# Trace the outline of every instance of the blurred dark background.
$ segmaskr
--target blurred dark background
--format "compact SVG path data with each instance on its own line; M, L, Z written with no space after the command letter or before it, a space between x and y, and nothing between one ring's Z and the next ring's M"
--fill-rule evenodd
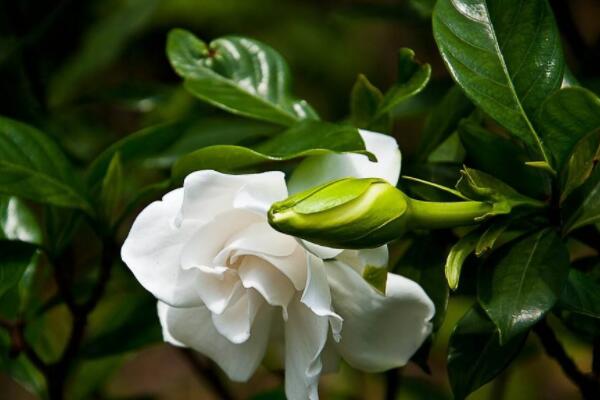
M190 97L181 87L165 56L166 33L175 26L188 29L207 41L229 34L249 36L267 43L283 55L292 70L295 95L308 100L325 120L343 120L348 114L349 93L358 74L365 74L378 88L385 89L395 81L397 53L400 46L415 49L418 60L432 64L433 78L425 92L395 110L394 132L406 158L415 149L426 114L452 84L439 56L431 32L430 15L436 0L359 1L355 0L45 0L0 0L0 114L28 122L51 134L63 146L74 163L82 168L113 141L144 127L189 116L206 117L205 129L210 130L212 122L228 117ZM110 376L102 390L104 399L205 399L216 398L196 376L194 369L180 353L165 345L157 344L115 360L96 371ZM600 0L556 0L551 2L563 37L570 69L581 82L598 93L600 89ZM537 351L535 341L531 341L515 366L474 395L475 399L523 398L558 399L578 398L577 390L564 378L555 364ZM472 301L457 296L451 301L448 315L433 348L431 360L432 375L428 376L411 364L405 368L400 399L450 398L445 370L445 356L449 330ZM337 376L325 377L322 387L324 399L377 399L383 396L383 377L358 373L346 368ZM279 388L281 377L262 368L248 385L230 384L242 399ZM34 397L0 372L0 399L28 399ZM588 365L590 356L585 346L566 334L567 347L579 364Z

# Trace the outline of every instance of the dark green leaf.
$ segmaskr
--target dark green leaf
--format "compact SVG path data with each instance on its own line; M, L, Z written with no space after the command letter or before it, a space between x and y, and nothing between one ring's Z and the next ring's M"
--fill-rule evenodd
M600 135L600 99L592 92L580 87L572 87L558 90L546 100L540 110L539 119L544 143L552 155L555 167L559 171L563 169L569 157L577 143L586 136L591 134Z
M78 208L91 213L92 209L89 202L73 172L73 168L69 163L57 145L41 132L32 127L17 121L0 116L0 193L19 196L43 203L47 203L59 206Z
M525 342L526 334L520 334L502 345L499 341L499 334L497 328L480 307L474 306L460 319L453 331L449 341L448 358L448 372L450 382L455 399L464 399L471 393L485 384L502 372L517 355Z
M424 236L422 237L417 237L410 248L397 263L393 270L394 272L404 276L418 283L425 291L432 300L435 306L436 313L432 321L434 331L437 331L442 324L445 317L449 295L448 287L446 284L443 272L443 262L444 248L442 244L432 236Z
M501 342L506 343L515 337L525 332L544 316L555 304L561 293L569 271L569 253L559 236L552 229L545 229L530 235L519 241L497 257L493 265L483 265L480 270L478 285L478 295L480 303L499 329Z
M576 229L587 225L594 224L600 221L600 167L596 166L588 180L582 186L575 190L571 196L566 201L564 208L566 216L563 230L567 233Z
M562 190L560 199L561 203L578 187L588 179L592 172L594 167L600 158L600 131L596 131L583 137L575 146L560 176Z
M35 262L36 251L36 247L28 243L16 241L0 241L0 297L19 283L29 265Z
M37 244L42 244L42 231L35 217L30 209L17 197L5 196L0 195L0 240L15 240Z
M167 45L167 55L175 71L184 78L186 89L195 96L215 106L232 113L288 126L304 119L318 119L317 113L303 100L298 100L291 95L291 82L289 69L283 58L272 48L260 42L247 38L230 36L217 39L208 45L197 38L190 32L175 28L169 33Z
M461 141L459 135L455 132L449 136L437 147L429 154L427 161L433 163L441 163L445 162L450 163L463 163L466 153Z
M459 86L455 85L448 91L438 105L436 106L428 117L419 143L419 147L417 153L420 160L425 160L433 150L455 131L460 120L468 115L472 112L474 107L470 100L464 95L462 90Z
M540 134L533 125L533 118L543 100L561 85L564 67L560 36L547 0L508 0L438 0L433 17L434 36L443 58L454 79L474 102L513 134L534 148L539 153L546 168L550 168L550 160L543 146Z
M444 270L448 286L454 291L458 288L461 271L464 263L468 256L474 252L480 236L481 234L480 230L474 230L461 238L460 240L453 245L446 259Z
M525 165L528 159L527 152L515 142L487 130L470 120L465 120L459 126L458 131L462 142L467 152L466 164L487 173L508 184L521 193L537 198L546 199L550 194L551 188L549 175L543 171Z
M286 161L301 157L336 152L353 152L368 154L364 149L364 143L357 129L351 126L334 124L315 121L304 121L294 126L283 133L261 144L253 149L239 146L223 145L212 146L197 150L179 159L173 166L172 175L176 181L181 179L193 171L205 169L213 169L223 171L233 171L248 168L262 163Z
M381 91L370 83L364 75L360 74L357 79L352 89L350 103L350 119L353 125L359 128L369 128L374 118L379 105L383 98ZM375 130L379 129L373 128Z
M542 207L544 203L522 195L506 184L490 175L470 168L464 168L461 172L462 176L457 184L457 188L462 194L471 199L488 202L492 204L492 210L487 214L490 216L510 213L513 208L523 206L538 207Z
M378 108L374 118L376 119L393 110L393 108L409 98L417 94L423 90L429 81L431 74L431 68L429 64L420 64L415 59L415 54L413 50L406 48L401 48L399 54L397 83L392 86L385 94Z
M110 163L105 176L102 182L100 196L100 202L103 216L108 225L112 226L114 222L118 219L120 210L123 192L123 170L119 151L113 157Z
M572 268L569 273L568 280L563 290L558 303L561 308L580 314L600 319L600 286L593 279L582 272Z

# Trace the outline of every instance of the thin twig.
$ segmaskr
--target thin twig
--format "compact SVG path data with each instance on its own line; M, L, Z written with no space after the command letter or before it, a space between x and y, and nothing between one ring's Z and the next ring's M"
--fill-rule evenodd
M189 349L181 348L179 352L184 356L191 366L199 379L203 382L207 383L220 399L225 400L234 400L235 398L233 395L223 383L215 370L210 363L201 361L196 354Z
M395 368L390 370L385 373L385 380L386 384L385 391L385 400L394 400L397 398L400 387L401 379L401 374L402 368Z
M546 321L542 320L533 328L538 336L542 345L549 356L555 359L561 367L566 376L578 387L584 399L596 399L600 398L600 384L590 375L583 373L569 356Z

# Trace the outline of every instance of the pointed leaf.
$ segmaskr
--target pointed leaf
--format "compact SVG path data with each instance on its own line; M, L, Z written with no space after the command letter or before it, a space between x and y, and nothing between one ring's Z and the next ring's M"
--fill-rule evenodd
M552 308L560 296L569 272L569 254L565 245L553 230L545 229L530 235L519 241L497 257L493 265L483 265L480 270L478 285L479 302L499 329L501 342L505 343L527 331Z
M335 152L354 152L373 156L364 150L364 144L357 128L346 125L340 125L315 121L305 121L298 124L279 135L261 144L253 149L239 146L225 145L210 146L190 153L180 158L173 166L172 173L174 180L179 180L195 170L212 169L223 171L232 171L246 169L262 163L287 161L306 156L324 154Z
M443 58L454 79L477 105L517 137L537 150L543 161L550 162L542 143L540 134L533 125L533 117L542 101L561 85L564 68L560 37L552 12L546 0L438 0L433 17L434 36Z
M560 296L559 305L563 308L576 313L600 319L600 285L584 273L573 268L569 273L568 280Z
M357 79L352 89L350 103L350 119L353 125L359 128L367 129L375 122L374 119L377 109L383 98L381 91L376 87L370 83L364 75L360 74ZM385 125L387 122L384 118L382 122L377 124L381 125ZM373 130L380 131L379 129L373 128ZM383 126L384 130L388 127Z
M458 288L461 271L464 263L468 256L474 252L481 233L479 229L471 232L464 236L457 242L453 245L446 259L445 268L445 274L448 285L452 290L456 290Z
M588 180L571 195L567 200L563 208L566 215L564 226L564 231L568 233L578 228L595 223L600 222L600 167L596 166Z
M288 126L304 119L318 119L317 114L306 101L294 98L291 94L291 81L289 69L283 58L272 48L260 42L247 38L230 36L217 39L208 45L186 30L174 29L169 33L167 45L167 54L172 66L179 75L184 78L184 86L193 95L215 106L232 113Z
M42 244L42 232L40 226L31 210L17 197L5 196L0 195L0 240L16 240L36 244Z
M448 358L448 372L450 382L455 399L463 399L501 373L518 354L524 343L527 335L523 334L517 336L503 345L500 344L497 328L480 307L476 305L468 311L457 323L449 339Z
M27 198L37 202L66 207L77 208L92 213L92 209L79 181L73 172L73 168L59 148L54 142L41 132L30 126L8 118L0 117L0 193Z

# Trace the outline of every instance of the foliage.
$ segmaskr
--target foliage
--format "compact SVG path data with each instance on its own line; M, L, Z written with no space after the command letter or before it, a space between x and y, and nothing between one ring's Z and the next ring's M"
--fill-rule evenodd
M600 99L593 86L599 75L576 50L570 67L561 43L566 15L557 12L549 0L460 0L406 1L393 10L384 6L351 6L339 11L339 19L368 16L391 23L404 23L436 44L441 60L405 47L385 56L393 60L394 80L381 79L377 62L369 62L375 44L356 42L362 31L338 47L338 32L321 24L301 25L295 13L316 18L323 10L293 2L290 11L270 0L235 5L240 15L232 20L223 6L206 6L207 15L194 24L188 14L203 14L188 2L117 0L103 6L64 1L53 10L30 11L26 5L0 6L0 22L21 11L38 16L21 27L0 31L0 87L5 95L0 104L0 370L40 398L63 399L103 398L113 371L131 354L162 340L153 301L122 266L118 250L137 211L179 184L188 173L203 168L235 173L274 170L291 171L304 157L348 153L370 156L357 129L367 129L391 134L408 147L403 153L401 189L412 197L433 202L477 201L488 204L491 210L465 228L412 231L389 245L396 261L390 269L419 283L435 303L434 334L412 360L426 370L429 351L444 330L452 330L447 351L447 374L454 398L464 398L511 368L532 349L530 332L538 334L542 349L557 361L586 398L598 398L600 318ZM589 375L569 359L560 341L572 337L594 349L594 370ZM286 20L269 27L269 34L238 28L247 14L258 27L286 14ZM450 305L457 297L473 303L457 322L446 318ZM65 24L67 17L101 14L92 24ZM59 48L48 46L45 35L59 43L68 35L80 38ZM144 48L156 35L167 53ZM283 398L279 388L253 398ZM151 81L129 82L129 75L144 77L146 67ZM142 63L129 67L129 61L141 53ZM272 26L292 25L283 35ZM558 341L551 328L559 325L561 334ZM177 28L167 31L171 26L190 26L194 32ZM210 26L209 18L219 22L219 29ZM419 395L433 399L432 389ZM237 36L219 36L231 32L242 32ZM59 35L61 23L69 28Z

